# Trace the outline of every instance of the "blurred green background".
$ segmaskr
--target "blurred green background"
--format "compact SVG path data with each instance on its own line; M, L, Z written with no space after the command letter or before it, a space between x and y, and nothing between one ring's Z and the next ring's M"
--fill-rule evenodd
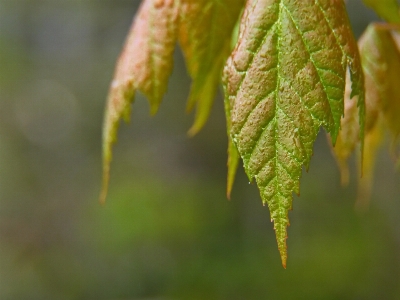
M101 176L101 133L104 105L115 62L139 2L132 0L0 0L0 299L317 299L400 299L400 179L386 150L380 151L370 209L358 214L354 209L356 190L355 159L351 162L353 170L350 187L341 188L339 172L321 130L309 171L302 178L301 197L294 196L294 209L290 214L288 247L289 255L287 271L282 268L267 207L262 206L257 187L249 182L240 167L230 202L225 199L226 160L227 143L222 98L219 93L210 119L203 131L194 138L188 138L186 133L194 117L184 113L190 83L179 48L175 53L175 68L163 103L156 117L150 117L147 101L139 94L136 99L130 125L121 125L112 168L109 196L105 207L98 204ZM348 0L348 7L355 34L359 36L370 20L378 18L357 0Z

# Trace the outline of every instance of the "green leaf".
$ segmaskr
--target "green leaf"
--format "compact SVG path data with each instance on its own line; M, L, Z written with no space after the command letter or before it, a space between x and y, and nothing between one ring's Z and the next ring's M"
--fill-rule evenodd
M208 118L213 102L217 88L219 84L223 66L230 53L230 45L233 30L243 6L244 0L224 0L220 1L212 0L181 0L180 9L180 16L181 20L179 34L179 41L185 57L188 70L193 81L187 107L188 112L196 105L197 107L195 121L189 132L190 136L196 134L203 126Z
M340 119L344 111L343 103L346 69L349 65L352 82L352 96L359 94L358 103L361 113L360 126L362 130L364 120L363 113L364 109L363 78L356 44L350 29L343 1L328 1L252 0L247 2L240 27L239 40L225 67L226 102L232 124L230 135L243 160L245 170L250 180L256 179L263 202L268 204L275 231L283 266L286 267L287 253L286 244L288 220L288 212L292 207L292 193L300 193L299 183L303 165L308 167L313 149L313 145L320 127L324 126L335 142L340 126Z
M167 87L167 82L173 68L173 53L177 39L178 9L175 0L146 0L142 4L134 21L123 50L118 60L113 80L109 92L106 109L103 132L103 181L100 201L104 203L107 192L109 177L110 164L112 157L112 145L116 140L118 125L121 118L129 121L130 105L137 89L148 97L152 114L156 113Z
M363 0L363 1L367 6L371 8L381 17L388 22L400 24L400 12L399 5L397 1L398 0Z

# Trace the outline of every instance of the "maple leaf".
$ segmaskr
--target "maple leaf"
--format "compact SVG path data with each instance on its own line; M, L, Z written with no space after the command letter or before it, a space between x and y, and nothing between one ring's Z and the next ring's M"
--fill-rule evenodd
M248 0L240 22L239 36L235 48L224 67L225 110L227 122L228 144L228 174L227 195L230 196L239 160L243 159L245 170L251 181L255 177L264 204L268 204L273 222L283 266L286 267L287 253L286 244L288 220L288 212L292 207L292 193L300 193L299 183L303 165L308 168L315 139L322 125L330 134L333 142L353 147L357 138L363 146L365 117L363 77L357 47L351 32L343 0L308 0L299 2L294 0ZM142 92L149 100L152 114L156 113L167 89L167 82L172 71L174 46L179 40L189 73L193 81L187 106L188 111L196 107L195 121L189 132L191 136L200 130L208 117L222 70L236 36L232 36L245 0L144 0L135 19L116 68L107 103L103 135L103 185L101 200L106 198L112 149L120 119L129 119L130 107L136 91ZM357 96L357 100L346 101L346 112L349 125L357 119L358 125L342 131L338 137L342 116L345 110L343 98L347 69L349 74L347 99ZM394 120L388 109L385 118ZM342 156L344 162L348 152Z
M359 179L358 198L355 206L365 208L368 206L373 175L376 153L383 141L383 132L388 129L392 134L394 141L400 133L400 121L398 117L400 114L400 88L398 84L398 78L400 78L400 54L398 46L393 38L391 30L395 29L400 27L387 24L380 24L376 23L368 26L358 43L360 50L362 66L365 76L365 85L366 89L365 93L366 113L365 131L366 131L363 171L362 170L363 178ZM358 129L358 118L354 109L353 101L347 95L345 101L345 114L341 122L342 129L340 133L336 144L333 151L338 162L342 173L342 182L346 181L345 179L348 173L347 168L347 160L348 158L359 141L358 137L354 134ZM349 94L347 85L345 95Z
M231 136L232 123L231 118L231 105L229 97L225 96L224 102L224 106L226 118L227 125L228 147L228 160L227 165L228 169L227 180L227 198L230 199L231 193L236 175L237 170L239 163L240 155L236 146ZM224 85L224 89L225 95L229 95L226 89L226 85ZM227 80L227 78L224 78L225 83ZM223 74L226 75L226 73Z
M197 104L197 111L194 124L188 133L192 135L201 129L208 117L220 79L224 63L229 55L232 32L236 23L242 8L244 0L183 0L179 1L169 0L144 0L134 21L122 52L118 60L114 77L110 89L105 114L103 134L103 184L100 199L104 203L107 193L111 158L112 154L112 145L115 141L119 122L121 118L129 119L130 111L130 106L136 91L142 92L149 100L152 114L156 114L167 88L168 79L172 71L173 63L173 53L178 39L184 53L189 73L193 79L193 83L188 103L188 110Z
M358 94L358 103L360 114L361 139L363 139L364 110L363 77L356 44L350 29L343 1L328 1L252 0L247 2L241 22L238 42L225 67L226 102L225 107L230 110L226 115L231 118L230 136L244 162L244 168L250 180L255 179L260 190L262 201L268 205L273 222L282 263L286 267L287 253L286 244L288 220L288 212L292 207L292 193L300 193L299 183L303 164L308 168L314 142L320 127L324 126L331 135L334 144L339 130L341 117L344 109L343 104L346 70L349 65L352 82L352 96Z
M112 145L115 141L119 122L122 117L129 121L130 105L137 89L143 92L149 99L152 114L156 113L167 86L167 81L172 71L173 63L173 53L177 37L178 9L174 0L147 0L142 3L126 41L123 51L118 60L113 80L110 88L105 115L103 133L103 181L100 201L104 203L107 193L110 164L112 157Z

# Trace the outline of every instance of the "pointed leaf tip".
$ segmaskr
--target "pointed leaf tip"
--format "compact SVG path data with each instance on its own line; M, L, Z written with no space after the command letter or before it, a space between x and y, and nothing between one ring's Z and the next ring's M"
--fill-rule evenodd
M228 56L231 34L240 13L244 0L183 0L179 1L169 0L143 0L136 16L133 22L122 52L118 60L112 85L108 99L103 136L103 156L109 155L109 159L103 159L103 185L101 195L101 202L105 199L107 191L109 166L111 159L112 145L116 137L116 132L120 118L128 119L130 100L137 90L142 92L148 99L150 103L150 115L156 114L167 88L167 83L173 67L173 54L178 37L186 59L187 66L193 81L193 85L189 99L188 109L196 105L196 114L195 121L188 134L195 135L204 125L208 117L219 82L223 64Z
M284 255L281 251L280 256L281 254L281 260L283 268L286 269L287 265L287 256L286 252Z
M166 91L168 79L172 71L173 61L173 53L177 38L178 10L177 1L169 0L144 0L141 5L132 25L124 46L117 63L113 80L111 84L106 106L103 131L103 180L100 201L104 202L106 198L109 180L109 175L112 152L112 146L116 140L117 132L120 119L129 120L131 103L137 89L146 95L150 103L150 113L155 115L161 102L162 97Z
M103 172L103 177L101 190L100 194L99 201L101 204L105 204L107 195L108 194L109 180L109 171L110 173L109 167L110 163L106 161L105 166Z
M224 106L227 128L228 145L228 149L227 154L228 154L227 169L227 198L230 199L233 186L237 171L238 165L239 165L240 155L238 151L234 141L232 140L231 133L232 126L230 102L229 95L226 89L225 83L223 87L224 89ZM226 74L224 72L224 77Z
M249 0L247 4L240 25L238 42L225 67L224 74L225 97L228 122L228 134L232 139L244 163L244 167L249 179L255 178L263 201L268 205L274 225L278 246L282 261L282 266L286 267L287 253L286 244L288 220L288 212L292 207L292 193L300 194L299 184L303 166L308 166L312 155L314 142L321 126L325 127L335 143L344 109L343 100L347 62L351 62L353 93L362 98L363 82L357 47L348 22L345 6L342 1L281 1L277 0L261 1Z
M287 233L287 229L289 225L288 217L288 213L286 209L281 208L277 210L274 216L271 213L271 220L274 224L274 229L279 252L281 259L282 265L286 270L287 256L287 239L288 235ZM277 222L276 220L282 220L281 222Z
M112 158L112 148L117 139L117 135L120 119L124 119L125 121L129 121L130 111L130 105L134 98L133 97L135 91L131 80L127 80L122 84L118 80L114 80L111 85L109 94L106 105L103 129L102 154L103 156L103 177L100 198L100 202L104 203L106 199L109 181L110 166Z
M230 201L231 193L236 175L240 157L236 147L230 139L228 142L228 160L227 165L228 169L227 182L227 197Z
M287 263L287 249L286 238L287 240L286 229L284 238L278 238L278 234L280 233L275 233L277 234L278 248L281 260L282 265L284 269L286 269Z

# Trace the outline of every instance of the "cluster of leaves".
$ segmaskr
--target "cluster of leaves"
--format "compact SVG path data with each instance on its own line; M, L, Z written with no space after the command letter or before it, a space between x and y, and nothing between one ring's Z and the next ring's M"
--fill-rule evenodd
M400 39L396 31L400 31L400 13L396 1L377 1L365 0L364 2L376 10L389 23L373 23L368 26L358 43L365 80L365 95L366 113L365 130L364 151L361 152L360 161L362 161L360 172L358 198L355 206L360 209L367 209L371 190L376 153L385 140L385 133L389 132L391 136L391 152L394 159L399 161L396 152L396 141L400 133L400 123L398 117L400 113L400 87L398 83L400 76ZM350 100L349 93L350 88L348 80L345 92L345 114L341 121L341 128L336 145L333 150L341 171L342 184L346 185L349 180L347 161L357 144L358 119L354 102Z
M400 122L395 120L400 107L400 90L395 81L400 70L400 56L391 32L399 23L400 16L396 0L377 1L365 0L366 4L373 8L391 24L374 24L369 27L360 42L361 57L350 27L343 0L144 0L137 14L118 62L109 93L103 133L103 186L101 201L106 198L112 149L120 119L129 120L131 102L136 91L142 92L149 100L152 114L156 113L162 100L173 65L173 51L178 41L185 56L188 71L193 81L187 107L188 112L196 107L195 121L188 134L193 135L199 131L207 120L221 76L223 80L228 139L228 182L227 193L229 198L240 157L250 181L256 180L263 203L268 205L273 222L282 263L286 267L287 254L286 243L289 211L292 207L292 193L300 193L300 179L303 166L308 167L316 138L321 126L329 133L345 181L347 159L358 143L362 146L366 132L365 172L369 174L372 167L375 150L380 142L383 128L388 127L396 138L400 130ZM368 90L364 89L364 74Z

